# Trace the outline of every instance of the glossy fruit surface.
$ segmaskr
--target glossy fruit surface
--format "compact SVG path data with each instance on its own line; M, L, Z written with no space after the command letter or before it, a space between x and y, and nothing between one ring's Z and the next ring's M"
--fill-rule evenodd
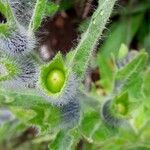
M49 89L52 93L56 93L60 91L63 85L65 80L65 76L63 72L63 71L56 69L51 71L50 71L47 77L47 85Z

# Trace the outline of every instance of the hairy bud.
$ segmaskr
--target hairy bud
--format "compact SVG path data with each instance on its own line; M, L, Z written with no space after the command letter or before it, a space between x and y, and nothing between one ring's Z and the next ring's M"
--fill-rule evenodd
M80 117L80 105L78 100L78 96L77 95L71 99L68 103L68 104L65 105L60 107L61 115L62 113L62 128L71 128L77 125L79 121Z
M28 26L31 19L34 7L36 0L10 0L10 4L14 13L15 16L18 22L22 25L26 27Z
M29 52L35 48L35 39L34 34L33 36L30 32L29 35L26 30L21 26L15 31L11 31L9 36L7 36L1 35L0 40L0 50L5 53L11 56L18 56L29 53Z
M24 57L20 59L19 58L15 59L15 61L13 62L17 69L16 74L14 77L8 80L3 82L3 86L4 86L10 89L10 88L15 89L30 88L34 88L36 85L37 80L38 76L38 67L35 63L33 59L32 61L32 58L28 56Z
M111 104L112 106L112 101L110 100L106 100L108 101L105 101L101 108L101 116L104 122L109 126L114 128L115 127L120 127L121 126L126 122L125 119L124 119L120 117L111 110L112 109Z

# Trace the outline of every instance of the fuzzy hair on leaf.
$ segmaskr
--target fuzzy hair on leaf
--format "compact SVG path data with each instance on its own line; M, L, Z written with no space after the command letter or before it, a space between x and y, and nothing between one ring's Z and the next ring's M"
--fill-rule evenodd
M131 62L134 57L138 54L138 52L134 50L133 50L129 52L126 57L120 60L119 60L116 62L119 69L121 69L126 65Z
M62 129L71 128L75 127L79 122L80 118L80 104L78 99L78 95L74 96L68 103L68 104L65 105L60 107L60 109L62 116L62 120L61 127Z
M18 72L16 76L12 79L2 82L4 87L9 88L7 89L12 89L17 90L27 88L35 88L37 81L39 69L39 67L34 61L31 57L27 56L26 57L18 58L15 60L14 64L16 64L18 68L17 67L18 71L16 72Z
M29 23L31 19L35 3L36 3L36 0L10 0L10 4L14 13L15 16L18 22L25 27L28 27Z
M1 35L0 40L0 49L2 52L14 57L15 57L25 54L29 53L29 52L35 48L36 41L34 35L32 33L28 33L25 29L25 28L21 26L20 25L16 31L10 31L10 33L9 37L5 36L6 35Z
M112 113L110 109L112 101L110 100L108 100L104 102L101 108L101 116L104 122L109 126L113 128L117 128L123 126L124 125L126 121L122 118L120 118L116 116L113 114Z

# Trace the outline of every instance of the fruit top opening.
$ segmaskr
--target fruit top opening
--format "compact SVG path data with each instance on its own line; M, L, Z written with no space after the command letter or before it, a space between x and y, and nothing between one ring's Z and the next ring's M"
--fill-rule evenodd
M115 107L116 111L121 115L125 116L128 112L128 108L122 103L117 103Z

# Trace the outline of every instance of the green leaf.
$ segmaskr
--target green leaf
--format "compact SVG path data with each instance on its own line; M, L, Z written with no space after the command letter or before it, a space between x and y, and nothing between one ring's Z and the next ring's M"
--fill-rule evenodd
M135 77L130 80L130 79L126 82L124 82L123 89L125 92L127 90L129 94L132 98L135 98L140 100L142 97L142 88L143 80L142 75L143 77L142 73L139 73L139 74L135 76Z
M58 10L59 9L59 5L56 5L56 4L52 2L48 2L46 6L45 15L47 16L51 16L55 14Z
M37 30L40 26L43 18L44 16L44 12L45 14L46 8L47 0L37 0L33 14L29 27L29 30L33 31Z
M31 119L36 116L36 114L33 109L32 111L30 108L30 110L19 108L21 107L14 106L12 107L10 107L11 112L13 112L17 117L20 121L25 123Z
M5 141L10 141L13 136L14 138L15 134L16 136L22 132L26 129L26 126L23 124L17 121L12 123L8 122L4 123L1 127L0 125L0 136L1 134L0 139L0 143L7 142Z
M0 0L0 11L4 16L5 18L6 16L8 23L10 21L14 21L14 18L13 13L9 4L8 0L5 1L1 0Z
M1 105L9 107L11 107L11 109L16 116L22 120L22 122L28 125L33 125L39 127L41 130L42 134L45 133L49 132L50 128L51 130L54 129L52 130L58 129L61 123L60 121L62 116L58 107L53 106L42 98L42 97L35 95L35 91L26 91L17 93L12 91L5 90L0 89L0 93L2 93L3 94L5 99L0 100L1 101Z
M72 1L64 0L62 1L61 1L59 9L62 10L66 10L72 7L73 3Z
M149 147L150 148L149 144L150 134L150 128L149 123L150 125L150 120L147 120L146 124L145 122L145 125L141 131L141 136L140 136L142 140L146 143L147 143L147 144ZM147 115L146 117L148 117Z
M55 140L49 145L49 149L52 150L71 150L72 140L73 139L72 136L71 136L66 132L62 131L57 134L59 135L57 135Z
M131 80L134 79L134 78L136 74L141 72L144 68L147 62L148 56L146 52L141 51L130 63L124 66L124 68L123 68L119 70L118 70L117 74L116 79L121 80L129 78L127 79Z
M9 31L10 33L10 29L12 29L16 28L16 21L12 10L9 4L8 0L5 1L1 0L0 1L0 11L4 16L7 20L8 21L4 24L0 24L0 33L5 35L5 36L10 34Z
M74 128L69 131L69 133L72 137L72 141L71 150L75 150L80 141L82 136L78 128L78 127Z
M7 10L5 5L3 1L1 0L0 1L0 11L5 17L7 14Z
M85 32L87 30L91 20L91 18L87 18L87 19L82 21L77 29L78 32L81 33Z
M101 85L105 91L107 93L112 91L114 84L114 76L116 68L115 65L113 58L114 57L109 56L111 57L105 57L105 55L102 55L105 53L99 53L97 57L97 62L100 72L101 79L100 82Z
M144 130L144 128L146 125L146 124L150 122L150 117L149 119L150 113L150 111L148 107L146 106L148 105L142 104L141 104L139 108L138 108L133 112L132 117L134 119L131 119L131 122L134 127L134 129L136 129L140 134L141 130Z
M126 45L127 31L127 26L125 22L126 21L122 21L115 23L111 26L110 31L111 34L108 35L107 39L99 50L99 54L100 52L102 56L103 54L103 57L108 57L112 54L114 54L114 56L118 56L118 51L122 43L125 43ZM117 40L116 38L117 36Z
M69 66L70 62L72 59L75 53L75 52L76 51L73 50L69 51L66 55L66 59L65 60L66 66Z
M84 34L83 34L80 42L75 50L75 53L73 59L72 59L70 67L77 77L82 80L89 63L89 61L91 57L96 44L100 37L111 14L116 1L117 0L106 0L108 1L104 1L101 6L101 4L99 0L99 5L97 9L94 13L91 19L89 26ZM109 10L108 8L109 6Z
M111 33L108 37L106 41L104 43L102 47L101 47L99 52L97 56L97 62L100 72L101 77L101 81L100 81L102 86L107 93L112 91L114 85L114 81L115 65L113 60L112 55L114 56L118 56L119 49L122 43L126 43L127 34L127 26L125 22L123 21L121 21L118 23L113 24L111 28L110 29ZM116 38L117 36L117 40ZM121 33L123 34L120 34Z
M133 16L131 17L133 18L127 18L127 24L126 22L127 28L127 40L126 38L127 42L127 45L129 45L136 34L138 30L140 27L141 23L143 20L144 15L142 14L138 14Z
M125 20L120 20L119 22L115 23L111 26L110 31L108 32L112 33L108 35L107 39L104 43L100 49L100 52L103 57L107 57L111 55L112 53L116 58L118 55L119 49L122 43L129 45L130 44L138 29L141 23L141 21L143 17L143 15L138 15L140 14L133 16L129 18L123 19Z
M121 46L119 50L118 57L118 59L123 59L126 55L127 57L128 51L129 51L127 46L125 44L121 44Z
M143 90L145 97L150 97L150 68L148 68L145 73L144 76L143 86Z
M144 39L144 46L147 52L150 54L150 41L149 43L150 39L150 30L149 32Z
M132 61L131 61L121 69L119 70L118 71L116 75L116 80L120 82L121 84L121 86L117 89L124 91L128 91L130 96L134 98L138 98L142 97L142 81L143 83L142 75L142 71L143 71L148 59L148 56L146 52L142 51L138 54L138 55L134 57Z
M84 114L84 118L83 118L79 127L80 131L81 131L81 133L86 140L90 143L101 143L105 141L106 139L111 137L115 131L112 130L103 124L100 118L100 114L98 112L88 109L88 112Z
M130 9L130 12L128 7L124 7L124 9L120 9L122 10L118 12L124 15L130 15L134 16L134 15L138 14L142 13L141 14L146 12L146 11L150 9L150 4L148 0L143 0L145 1L140 1L140 3L137 3L133 5L132 9Z
M9 25L7 24L0 24L0 33L5 35L9 35Z

